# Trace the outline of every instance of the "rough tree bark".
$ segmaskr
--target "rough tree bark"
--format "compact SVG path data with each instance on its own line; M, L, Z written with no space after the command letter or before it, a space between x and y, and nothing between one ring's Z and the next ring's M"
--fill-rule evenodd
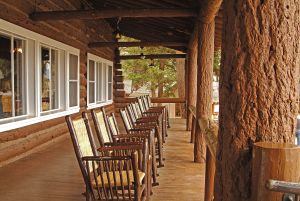
M186 93L185 92L185 59L176 59L176 75L177 79L178 97L180 98L184 98ZM184 104L180 103L180 111L181 117L185 118L184 117L185 113L185 109ZM178 51L176 51L176 53L181 53Z
M261 141L280 142L294 142L295 124L297 110L296 103L299 61L299 43L300 35L299 0L287 0L283 1L269 0L229 0L224 2L223 41L222 61L220 81L220 115L219 144L217 156L217 170L215 186L215 201L249 201L251 194L251 150L253 142Z
M163 82L159 82L158 85L158 96L156 97L163 97L164 95L164 89L163 91L164 87L164 83ZM160 71L161 69L163 72L164 68L165 64L166 64L166 60L162 59L160 60L159 61L160 66L159 64Z
M198 58L197 65L198 63L197 76L197 92L196 115L196 119L203 117L211 117L212 93L213 68L214 48L214 36L215 24L213 19L211 22L205 23L199 21L198 26ZM198 123L196 123L195 139L194 148L194 161L196 162L205 163L206 146L205 142L204 135L201 131Z
M188 59L189 57L188 78L188 93L187 102L188 106L193 105L191 106L196 106L197 90L197 67L198 47L198 35L197 24L195 24L194 29L194 31L190 40L189 46L189 50L188 52L189 54ZM187 124L187 130L192 130L192 113L188 111ZM194 132L190 134L193 136Z

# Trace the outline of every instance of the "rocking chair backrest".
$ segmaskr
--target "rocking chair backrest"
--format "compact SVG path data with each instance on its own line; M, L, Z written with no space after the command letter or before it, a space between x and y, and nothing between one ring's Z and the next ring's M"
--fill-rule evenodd
M142 113L146 112L146 110L143 102L141 98L137 98L138 104L140 109Z
M133 109L135 112L138 118L141 118L143 116L141 110L140 110L138 102L134 102L136 103L133 103Z
M133 129L133 126L131 122L125 109L120 109L121 118L122 118L125 128L127 132L128 134L130 130Z
M93 120L95 127L96 133L100 144L102 147L106 143L112 142L112 138L110 132L108 128L108 124L106 121L105 116L105 112L102 108L102 110L97 112L94 110L91 111Z
M148 103L148 101L146 97L147 96L143 96L141 97L143 104L144 102L144 106L146 110L149 110L150 106Z
M151 99L149 95L148 96L147 94L146 99L148 103L148 104L150 108L152 104Z
M137 111L135 103L131 103L130 106L136 119L140 118L142 116L139 116Z
M134 113L130 104L126 106L125 109L126 111L127 109L127 112L129 116L129 117L131 120L131 122L136 122L137 120L137 119L134 114Z
M108 120L108 124L111 132L113 136L114 135L118 135L119 133L119 127L118 129L116 118L114 113L111 113L111 116L107 116Z

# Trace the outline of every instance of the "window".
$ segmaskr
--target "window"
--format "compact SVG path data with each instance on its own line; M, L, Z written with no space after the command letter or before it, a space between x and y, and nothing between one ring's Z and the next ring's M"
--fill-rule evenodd
M112 100L113 86L113 68L110 64L108 67L108 100Z
M78 56L73 54L69 54L69 107L79 107L79 61Z
M111 103L112 101L112 77L113 73L112 62L96 56L91 54L88 54L88 76L87 74L88 80L88 108L92 108L102 106L100 105Z
M58 101L59 103L58 96L59 92L58 73L58 52L57 50L45 47L41 47L41 81L41 90L42 88L41 97L42 102L41 107L41 111L47 111L51 110L58 109Z
M25 74L25 40L21 39L11 36L0 34L0 119L9 118L24 115L26 112L26 102L25 95L26 97Z
M0 19L0 132L17 128L71 114L79 111L79 50L67 45L23 28Z

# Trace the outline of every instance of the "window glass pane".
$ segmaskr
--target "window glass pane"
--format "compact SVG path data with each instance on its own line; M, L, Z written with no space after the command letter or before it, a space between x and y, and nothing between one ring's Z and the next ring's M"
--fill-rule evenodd
M112 66L108 66L108 82L112 82Z
M89 83L89 103L94 103L95 101L95 95L94 97L95 91L95 84L93 83Z
M78 105L78 68L78 56L76 55L70 54L69 57L69 107L79 106Z
M97 63L97 68L98 66L97 73L97 102L99 102L103 100L103 98L102 91L103 93L102 84L102 74L103 76L102 70L103 66L102 68L102 63Z
M0 36L0 119L10 117L12 116L12 90L11 75L12 71L11 66L11 39L8 37L1 35Z
M58 93L59 95L58 86L58 51L56 50L50 50L49 48L43 47L42 46L41 53L41 63L42 71L41 69L42 75L42 106L42 111L46 111L59 108L58 107Z
M77 82L75 82L71 81L69 84L69 106L72 107L76 106L78 105L78 101L77 103L78 100L77 87Z
M93 60L89 60L89 80L91 81L95 81L95 62Z
M72 80L77 80L78 78L78 56L76 55L70 54L69 57L69 79Z
M103 93L103 99L106 100L107 96L106 92L107 94L107 65L105 64L103 64L103 83L102 81L103 87L102 85Z
M112 100L112 83L108 83L108 100Z
M108 100L112 100L112 89L113 91L112 86L112 73L113 75L112 70L113 70L112 66L109 66L108 69Z
M41 63L42 71L41 69L42 77L42 111L45 111L50 110L50 81L51 77L50 72L51 65L50 64L50 49L42 47L41 54Z
M51 50L51 97L52 95L51 101L51 105L52 105L51 109L58 109L58 97L59 93L58 79L58 51L56 50Z
M15 110L15 116L18 116L26 114L26 98L25 100L26 95L25 92L26 88L25 81L25 52L24 54L25 48L25 41L18 39L14 39L14 86L14 90L15 98L14 96Z

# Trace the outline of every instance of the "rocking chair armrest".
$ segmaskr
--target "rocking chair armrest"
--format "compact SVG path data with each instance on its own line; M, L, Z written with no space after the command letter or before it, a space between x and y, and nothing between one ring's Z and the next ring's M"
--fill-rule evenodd
M125 143L121 145L117 145L109 147L101 147L97 149L99 151L97 152L107 151L124 150L130 150L134 149L135 150L139 150L143 149L143 145L142 143L138 143L134 142L135 143Z
M271 191L281 192L286 193L290 193L300 195L300 183L289 182L276 180L269 179L271 180L267 180L266 184L266 188Z
M86 161L98 161L98 162L102 161L117 160L126 160L130 159L130 156L86 156L81 158L83 159L81 160Z
M148 138L150 134L151 133L141 133L137 134L121 134L113 136L112 135L113 139L126 138L142 137L146 137Z
M114 143L112 142L105 142L104 145L105 147L114 146Z
M147 121L143 122L136 122L134 123L138 126L157 126L158 125L157 122L152 122Z
M136 122L158 122L159 121L158 118L154 117L153 119L150 115L150 118L146 117L142 117L142 118L136 120Z
M163 108L161 108L151 107L147 110L150 111L157 111L161 112L165 109Z
M150 129L143 129L141 130L131 130L133 131L130 130L127 134L126 132L127 136L129 133L130 135L135 134L151 134L152 133Z
M150 132L154 129L152 128L138 127L136 128L130 129L129 132L142 131L146 131Z

